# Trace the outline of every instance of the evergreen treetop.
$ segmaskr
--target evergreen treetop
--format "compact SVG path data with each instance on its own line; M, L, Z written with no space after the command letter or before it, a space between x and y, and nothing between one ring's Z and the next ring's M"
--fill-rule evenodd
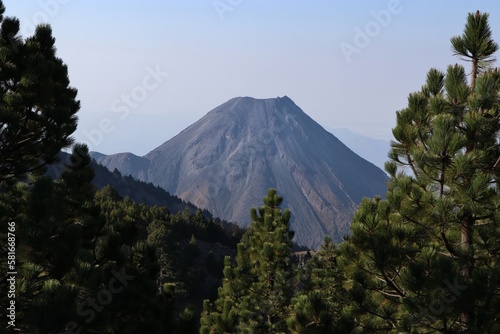
M0 181L19 178L30 172L39 171L43 173L43 167L55 160L60 150L69 146L74 142L71 135L76 130L77 120L76 114L80 107L80 102L76 100L77 90L69 86L68 67L56 55L55 40L49 25L37 25L34 35L23 40L19 34L20 28L19 19L10 17L3 17L5 8L0 0Z
M341 263L351 280L350 292L357 308L360 332L467 333L492 333L499 330L500 301L498 260L500 248L500 195L498 187L500 168L497 162L500 155L498 136L500 132L500 76L497 69L489 69L498 46L491 38L488 22L488 14L469 14L463 36L452 38L455 54L471 60L470 83L468 83L466 69L458 64L450 65L445 73L435 69L429 70L425 84L420 91L409 95L407 107L396 114L397 123L393 131L394 139L385 170L391 175L385 200L378 199L364 200L355 216L351 226L352 236L341 247Z

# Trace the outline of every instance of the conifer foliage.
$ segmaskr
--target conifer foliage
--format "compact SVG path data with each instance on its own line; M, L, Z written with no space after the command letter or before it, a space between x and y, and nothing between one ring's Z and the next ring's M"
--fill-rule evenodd
M355 324L353 315L351 312L349 295L343 286L345 278L337 263L338 252L336 247L329 237L325 237L324 242L320 250L313 255L306 263L302 280L302 289L292 300L291 316L288 323L293 333L311 334L344 333L351 333Z
M76 99L77 90L70 87L67 67L60 58L56 57L55 40L49 25L38 25L34 35L24 40L19 34L20 28L19 19L3 16L5 9L0 0L0 143L0 181L15 178L26 173L39 170L46 165L52 163L61 149L69 146L73 141L71 134L75 131L77 124L76 112L80 109L80 103Z
M291 260L292 239L294 234L289 228L290 210L281 211L280 206L283 200L274 189L270 189L264 199L264 206L251 210L252 223L237 247L236 265L232 264L230 258L226 258L224 272L223 286L219 290L218 298L212 307L209 301L205 301L202 319L201 333L278 333L287 331L286 319L288 314L290 302L294 292L293 266Z
M71 135L76 128L79 103L76 99L76 90L70 87L66 65L55 54L54 39L49 25L39 25L33 36L23 40L19 34L19 21L14 18L3 18L4 6L0 0L0 223L0 251L7 255L7 226L15 225L15 245L8 248L15 250L15 269L7 269L7 261L0 262L0 291L8 291L8 276L16 295L0 294L0 305L5 308L15 302L15 320L7 325L4 317L1 332L30 333L188 333L197 330L196 312L191 306L180 312L175 296L161 280L160 271L166 271L166 279L177 279L185 285L182 269L166 267L182 250L183 231L201 237L212 237L215 242L225 242L230 239L215 222L205 220L201 212L196 216L188 213L185 221L175 224L178 216L170 215L167 208L141 206L121 198L109 188L98 193L92 183L94 172L88 149L85 145L75 144L68 159L54 168L59 176L54 179L45 174L45 167L64 155L60 151L73 143ZM157 252L157 243L163 245L177 236L176 243ZM201 281L202 273L195 272L190 276ZM15 270L16 276L6 275ZM187 293L194 294L189 286ZM175 320L174 313L180 314Z
M213 303L205 299L220 277L209 276L221 266L222 254L233 254L235 233L228 233L200 210L171 214L167 207L148 207L119 196L110 186L98 191L92 185L94 174L87 146L77 143L57 180L42 174L44 166L54 161L60 150L72 143L71 135L76 127L76 90L70 88L66 67L56 55L50 27L42 24L31 38L21 40L18 19L3 17L4 8L0 0L0 226L16 223L16 326L7 330L24 333L216 333L500 333L500 72L491 68L498 45L492 40L487 13L469 13L463 34L451 39L453 53L470 63L470 70L458 64L450 65L445 72L431 68L421 91L409 94L407 107L396 114L395 138L385 167L390 177L386 198L364 199L353 219L350 237L337 247L326 237L323 246L299 269L291 252L294 232L290 230L290 210L281 211L282 198L275 189L269 189L261 207L250 211L252 223L236 247L236 256L224 258L222 284ZM0 290L7 291L7 262L0 262ZM0 305L8 305L7 294L0 294ZM6 243L0 243L0 252L7 254ZM6 240L6 233L0 230L0 238Z
M397 112L397 124L393 130L394 138L386 170L391 176L385 201L377 198L362 202L352 224L352 236L341 247L344 268L352 279L350 292L357 308L361 332L466 333L491 333L500 331L500 270L498 263L500 248L500 194L498 186L500 171L500 150L498 137L500 129L500 76L497 69L490 68L497 45L492 39L487 14L477 12L469 14L463 35L452 38L453 52L471 62L470 71L460 65L450 65L444 73L435 68L428 71L426 83L420 91L409 95L407 108Z

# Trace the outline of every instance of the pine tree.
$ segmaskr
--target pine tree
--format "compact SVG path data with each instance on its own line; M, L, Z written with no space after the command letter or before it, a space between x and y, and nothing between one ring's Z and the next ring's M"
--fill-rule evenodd
M258 212L255 208L251 209L252 223L237 247L236 266L232 266L230 258L225 259L223 286L219 290L218 298L214 303L215 311L207 300L204 305L201 333L283 333L288 332L286 322L289 312L291 300L295 290L293 280L295 271L291 261L292 240L294 233L289 229L290 211L286 209L283 213L279 207L282 202L281 198L274 189L270 189L264 199L264 206L259 207Z
M17 18L3 17L5 9L0 0L0 156L0 182L7 179L21 177L28 172L39 171L43 172L43 167L55 160L60 150L72 144L73 140L70 136L75 131L77 122L76 112L81 108L76 98L77 91L69 86L68 71L66 66L60 58L56 57L55 40L49 25L38 25L34 35L23 41L19 33L20 27Z
M386 168L391 177L388 187L387 200L375 199L363 201L353 220L351 238L341 246L342 265L352 280L350 291L355 303L361 330L366 332L465 333L492 333L500 330L500 268L498 264L500 248L500 195L498 185L500 175L498 134L500 130L500 76L497 70L489 69L493 54L498 48L491 38L487 14L477 13L468 16L463 36L452 38L454 53L471 60L470 84L468 82L465 68L457 64L449 66L445 73L433 68L428 73L426 83L420 91L409 95L407 108L397 112L397 123L393 131L395 137Z
M104 310L96 314L96 319L87 324L84 318L82 326L87 332L98 333L105 331L112 333L135 333L144 331L150 333L163 333L173 325L174 303L173 295L166 289L158 284L162 266L155 244L152 239L147 238L147 226L150 221L160 225L165 222L167 210L155 207L151 208L144 205L135 204L128 199L119 197L112 189L108 188L101 191L95 196L96 200L103 212L106 222L102 236L97 244L99 256L106 266L102 283L106 283L113 279L117 272L122 273L127 277L126 283L118 293L113 294L112 303L108 304Z
M16 223L16 263L17 267L16 288L16 333L135 333L139 332L158 333L165 332L174 312L168 294L158 289L157 280L159 268L155 248L146 242L146 221L148 217L159 218L154 210L150 213L146 206L132 205L131 200L116 201L110 209L95 197L95 190L90 181L95 177L86 145L76 145L59 178L55 180L44 175L45 167L57 160L61 150L74 142L70 135L76 130L79 102L75 100L77 91L69 86L67 66L56 55L51 29L49 25L39 25L33 36L23 41L19 34L19 21L14 18L3 18L4 6L0 0L0 221L4 227L9 222ZM4 291L7 271L2 261L0 289ZM187 311L183 316L185 325L192 325L192 318ZM0 301L5 306L7 294L2 294ZM4 245L0 242L0 249L6 253Z
M0 216L4 219L15 221L18 229L17 257L18 261L18 317L19 329L24 332L39 333L56 332L74 319L81 295L91 287L92 281L89 270L93 261L92 251L93 240L104 223L99 214L99 210L93 202L93 189L90 183L93 177L93 171L89 168L90 160L87 147L76 145L70 160L71 164L59 180L55 181L46 177L38 178L31 187L23 183L18 183L15 188L19 196L15 212L3 212ZM2 198L3 207L12 199ZM12 195L12 190L6 189L6 196ZM21 188L23 193L18 193Z
M159 291L157 282L160 266L157 260L155 247L145 242L145 232L137 233L138 227L147 225L143 220L151 216L159 220L164 212L122 200L110 192L96 196L91 181L94 176L87 147L83 145L75 145L67 166L60 179L54 180L44 177L38 178L31 187L25 183L19 183L0 194L0 222L15 221L18 229L17 259L18 273L16 278L17 288L17 321L19 331L29 333L61 333L65 332L106 333L135 333L143 331L154 333L164 332L172 322L173 312L172 301L167 291ZM0 284L3 290L6 281L4 278ZM4 306L6 294L1 297Z
M302 279L303 283L303 289L293 300L293 312L288 322L293 333L311 334L344 333L350 333L354 327L353 322L353 317L350 311L348 295L347 291L343 287L345 280L343 273L337 265L337 250L334 244L329 237L325 237L324 242L321 248L305 265L305 274Z
M467 18L467 22L462 36L456 36L451 39L451 42L454 54L459 56L466 60L471 62L470 86L473 93L475 89L475 82L477 77L480 72L489 67L494 60L492 56L498 49L498 44L491 38L491 30L489 26L488 19L489 15L486 13L481 14L478 10L475 14L470 13Z

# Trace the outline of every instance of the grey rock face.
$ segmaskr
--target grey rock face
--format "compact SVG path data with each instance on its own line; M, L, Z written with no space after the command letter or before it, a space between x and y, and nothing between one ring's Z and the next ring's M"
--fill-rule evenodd
M117 167L124 175L131 174L138 179L161 186L171 193L202 208L208 209L213 215L239 224L244 227L250 224L249 208L260 206L268 188L276 188L284 198L283 208L288 207L292 212L292 229L296 232L294 242L316 248L320 245L325 235L330 235L336 241L341 241L343 236L349 234L349 225L354 212L362 198L385 194L387 179L383 171L358 156L303 112L292 100L285 96L281 98L263 99L240 97L232 99L213 110L173 138L141 158L128 153L109 156L94 154L94 158L112 170Z
M368 161L369 161L378 167L383 170L385 162L389 161L388 154L391 148L390 141L386 140L376 139L357 134L345 128L337 128L335 129L329 129L331 133L357 154Z

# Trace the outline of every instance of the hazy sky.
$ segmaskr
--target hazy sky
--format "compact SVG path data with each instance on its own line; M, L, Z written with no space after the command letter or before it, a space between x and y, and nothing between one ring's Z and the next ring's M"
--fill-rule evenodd
M310 116L326 128L346 127L355 132L376 138L391 139L396 111L405 107L408 93L418 90L424 82L427 71L432 67L446 70L447 65L462 61L452 56L449 39L462 33L467 14L478 10L490 13L490 22L494 38L500 43L500 1L442 0L438 1L386 0L381 1L215 0L3 0L7 16L17 16L21 21L23 37L32 35L36 23L47 22L53 27L58 54L68 66L72 86L77 87L82 105L76 140L87 143L92 150L107 153L130 152L143 155L163 143L219 105L236 96L267 98L287 95Z

